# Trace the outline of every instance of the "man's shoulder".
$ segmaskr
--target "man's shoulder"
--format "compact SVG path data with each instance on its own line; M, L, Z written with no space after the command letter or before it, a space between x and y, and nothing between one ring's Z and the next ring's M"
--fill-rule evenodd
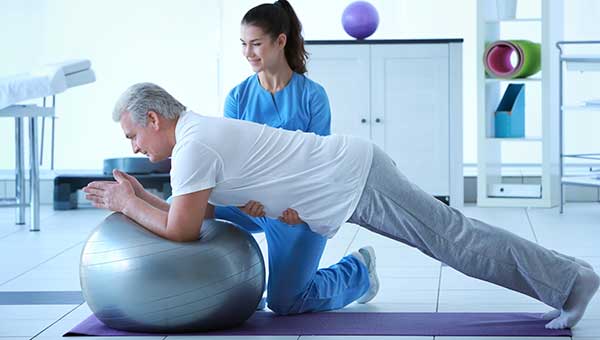
M180 122L181 122L183 127L188 125L193 126L200 124L202 124L205 122L215 120L220 120L224 118L222 116L216 115L202 114L194 111L188 110L182 114ZM203 126L205 125L200 125Z

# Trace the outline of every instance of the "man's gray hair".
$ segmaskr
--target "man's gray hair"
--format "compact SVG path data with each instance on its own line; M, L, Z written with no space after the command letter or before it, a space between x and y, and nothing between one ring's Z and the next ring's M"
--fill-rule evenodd
M114 108L112 116L114 121L119 122L123 113L128 112L131 116L132 122L145 127L147 123L147 112L153 111L167 119L175 119L179 117L180 113L186 111L186 107L182 104L166 91L157 85L152 83L138 83L129 87L119 98Z

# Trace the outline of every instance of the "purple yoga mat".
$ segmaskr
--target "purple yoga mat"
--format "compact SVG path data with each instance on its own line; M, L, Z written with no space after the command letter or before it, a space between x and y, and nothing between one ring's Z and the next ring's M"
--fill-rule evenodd
M386 335L409 336L571 336L570 329L558 330L545 329L544 326L547 321L540 319L540 314L534 313L364 313L344 312L312 313L289 316L277 316L269 312L256 312L251 318L240 327L226 330L197 333L185 333L185 335L245 335L249 336L266 335ZM107 327L92 315L63 336L142 336L159 334L136 333L116 330Z

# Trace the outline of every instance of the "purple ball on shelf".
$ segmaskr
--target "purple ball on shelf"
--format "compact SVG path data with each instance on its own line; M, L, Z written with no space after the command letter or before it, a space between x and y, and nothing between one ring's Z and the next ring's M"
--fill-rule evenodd
M363 39L373 34L377 29L379 22L379 16L375 7L367 1L355 1L348 5L345 9L342 15L342 24L345 31L351 36L357 39Z

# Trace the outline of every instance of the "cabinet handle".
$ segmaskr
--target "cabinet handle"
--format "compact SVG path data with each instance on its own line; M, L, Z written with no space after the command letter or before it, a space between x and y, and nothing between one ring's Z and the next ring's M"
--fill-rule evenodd
M361 124L362 122L363 124L367 122L368 121L364 118L362 118L361 120Z
M376 123L380 123L381 121L381 119L380 118L376 118L375 121Z

